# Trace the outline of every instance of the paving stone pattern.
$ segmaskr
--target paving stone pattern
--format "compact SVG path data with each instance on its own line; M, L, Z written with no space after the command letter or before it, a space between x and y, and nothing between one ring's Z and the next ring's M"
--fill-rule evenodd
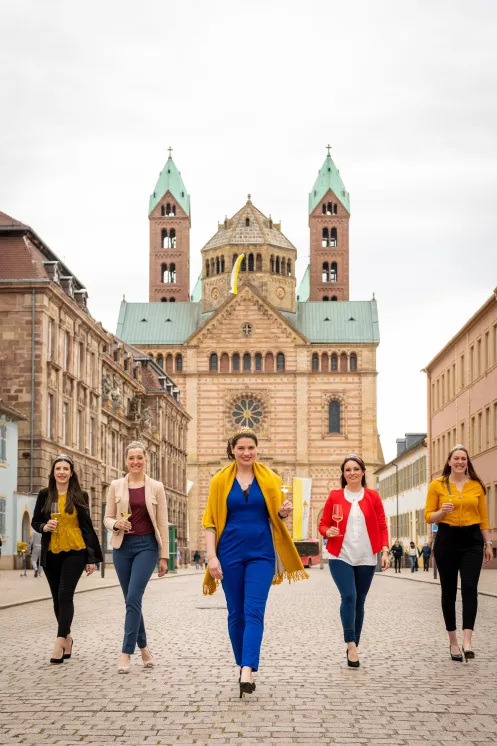
M77 595L73 658L58 667L48 665L55 628L50 601L0 610L2 661L0 672L0 744L33 746L41 744L123 744L130 746L178 744L233 746L305 744L312 746L359 744L402 746L418 744L491 744L497 742L497 694L495 684L497 669L496 598L480 597L474 645L478 657L469 664L451 663L441 616L438 587L376 576L368 599L360 670L347 669L338 613L339 599L327 569L313 568L310 581L272 588L266 618L266 631L256 692L240 700L227 632L225 602L221 591L211 598L202 597L200 575L182 577L171 583L151 582L145 598L145 615L151 648L159 664L152 670L143 670L136 655L129 676L116 674L123 620L123 603L120 588L111 588Z

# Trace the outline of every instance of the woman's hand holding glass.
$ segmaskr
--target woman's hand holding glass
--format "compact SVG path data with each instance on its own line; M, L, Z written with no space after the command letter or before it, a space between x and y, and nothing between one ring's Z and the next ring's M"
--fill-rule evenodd
M280 515L284 518L287 518L289 514L293 511L293 505L291 501L287 500L285 500L285 501L281 506L278 511Z
M454 509L454 504L451 502L447 502L442 504L441 509L440 509L442 514L445 515L452 512Z
M43 527L43 532L51 532L56 531L58 526L58 522L57 519L55 519L51 518Z
M213 557L208 560L208 567L211 577L217 580L223 580L223 575L221 565L217 557Z
M113 528L116 530L120 530L129 531L131 528L131 524L127 519L121 518L122 519L117 519L115 523Z
M331 526L326 532L326 537L328 538L332 538L336 536L339 536L340 534L339 528L334 526Z

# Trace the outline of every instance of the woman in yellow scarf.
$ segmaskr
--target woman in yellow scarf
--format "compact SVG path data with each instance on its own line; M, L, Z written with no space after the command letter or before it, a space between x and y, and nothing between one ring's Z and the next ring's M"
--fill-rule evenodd
M267 467L257 462L257 436L251 429L245 428L236 433L228 442L227 450L228 458L235 462L217 473L211 482L207 506L202 521L206 534L208 565L204 579L203 591L205 595L213 594L221 580L228 605L228 629L236 662L240 669L240 695L254 692L253 671L258 671L265 607L271 584L280 584L285 577L290 581L308 578L284 521L292 510L292 504L285 499L282 503L281 479Z

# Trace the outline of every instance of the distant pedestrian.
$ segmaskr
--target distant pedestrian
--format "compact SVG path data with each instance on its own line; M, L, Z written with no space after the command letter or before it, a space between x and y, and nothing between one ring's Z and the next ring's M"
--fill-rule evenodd
M208 555L207 551L205 552L204 553L204 558L203 556L204 562L204 568L206 571L208 564Z
M407 554L409 559L410 565L410 569L411 573L414 573L417 559L418 555L418 551L414 542L411 541L407 550Z
M198 550L194 553L193 560L194 558L195 567L197 570L200 569L200 562L201 556Z
M181 551L178 549L176 553L176 557L177 567L179 570L181 563Z
M427 542L425 542L422 548L421 552L423 559L423 563L424 565L423 570L428 573L429 570L430 558L432 551L430 544Z
M398 539L397 539L392 547L391 551L393 555L394 561L395 573L401 573L401 565L403 554L403 548Z
M42 576L42 569L40 563L41 545L42 535L37 531L33 529L28 544L29 551L31 559L31 565L34 572L34 578Z
M71 635L71 629L74 613L74 595L77 584L84 570L89 575L93 573L96 561L102 560L101 548L90 517L88 494L81 489L72 458L66 454L59 454L55 459L51 468L48 487L39 492L32 519L32 528L42 534L39 564L44 568L51 592L58 625L57 637L50 663L59 664L72 656L73 639Z
M167 505L163 483L150 478L145 472L146 458L145 446L139 442L131 442L126 449L126 465L129 472L125 477L112 481L107 493L104 523L107 529L112 531L113 561L125 600L126 609L123 640L118 670L119 674L129 674L131 658L137 645L140 650L144 668L153 668L154 662L148 647L142 609L142 599L148 583L156 565L158 565L158 576L162 578L168 571L169 546Z
M293 507L281 492L282 481L280 477L256 460L258 441L256 433L244 427L228 440L227 449L228 460L234 462L217 473L211 481L208 500L202 523L206 531L206 543L209 556L208 569L204 577L203 591L205 595L213 594L221 580L228 607L228 629L236 663L240 668L240 696L254 692L253 672L258 670L263 633L266 602L272 584L279 584L286 578L294 581L308 577L284 522Z
M431 482L427 494L425 513L426 522L439 524L434 547L434 555L440 576L442 609L450 644L450 656L455 662L475 658L472 648L472 636L477 610L478 584L483 558L487 564L493 560L492 543L490 539L485 486L475 471L467 450L463 445L456 445L450 450L440 478ZM457 640L455 607L459 572L461 577L463 642L462 654Z
M330 572L341 596L340 615L344 634L348 666L356 668L360 666L358 650L363 623L365 601L373 579L377 564L377 553L381 552L381 568L384 572L389 566L388 532L382 500L376 491L367 488L364 461L356 454L348 454L341 466L341 490L332 490L325 504L318 530L328 540L326 548L331 556L329 562ZM333 526L335 521L340 527ZM342 516L339 520L334 516Z

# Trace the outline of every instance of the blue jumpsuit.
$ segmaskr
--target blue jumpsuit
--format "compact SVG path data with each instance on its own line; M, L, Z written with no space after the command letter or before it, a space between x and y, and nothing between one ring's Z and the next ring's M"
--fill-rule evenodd
M227 602L228 612L228 629L237 666L248 666L257 672L263 633L265 605L275 572L275 555L268 513L264 497L255 478L252 483L247 498L236 478L227 499L227 522L218 544L217 553L223 573L222 583Z

